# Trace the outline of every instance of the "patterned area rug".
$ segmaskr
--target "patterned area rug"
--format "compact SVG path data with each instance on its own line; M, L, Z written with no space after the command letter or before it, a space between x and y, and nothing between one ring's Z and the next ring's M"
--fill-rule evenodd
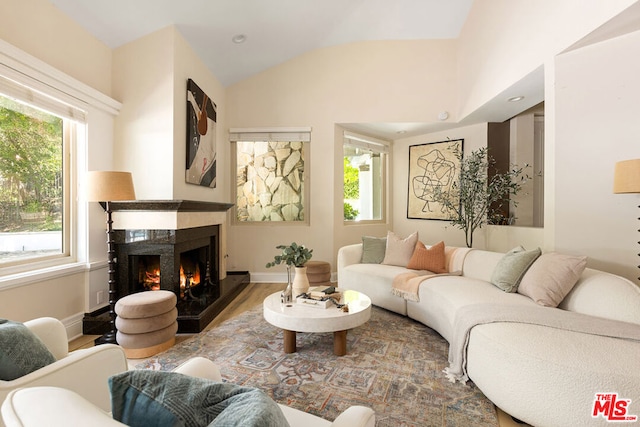
M420 323L377 307L372 307L372 317L365 325L349 331L347 337L347 355L338 357L333 354L333 334L297 333L297 353L283 354L283 331L265 322L261 305L214 328L186 340L163 353L137 364L136 369L171 370L190 357L197 356L207 357L219 365L225 381L261 388L277 402L332 420L350 405L361 405L370 407L376 411L376 426L454 426L465 427L498 426L494 405L470 382L465 385L450 383L442 372L447 365L448 343L437 333Z

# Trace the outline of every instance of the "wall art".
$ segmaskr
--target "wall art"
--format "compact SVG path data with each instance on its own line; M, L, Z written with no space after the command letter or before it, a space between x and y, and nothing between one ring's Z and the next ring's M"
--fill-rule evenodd
M455 188L454 184L459 181L460 164L461 156L458 154L463 152L463 139L457 139L409 146L408 196L407 201L407 218L414 219L451 220L454 214L439 203L433 201L433 192L436 187L449 194Z
M186 182L193 184L214 188L216 187L216 132L217 110L216 104L209 97L192 79L188 79L187 86L187 130L186 163Z

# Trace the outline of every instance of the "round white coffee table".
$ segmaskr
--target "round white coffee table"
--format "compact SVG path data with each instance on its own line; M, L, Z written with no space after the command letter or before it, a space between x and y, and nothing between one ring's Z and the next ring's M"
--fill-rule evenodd
M347 313L334 305L324 308L309 307L299 303L294 302L286 306L281 305L280 292L275 293L264 299L263 306L264 319L271 324L284 330L284 353L292 353L296 351L296 332L317 333L334 332L334 354L341 356L346 355L346 344L347 330L360 326L369 320L371 313L371 299L358 291L336 289L343 294L340 303L348 305L349 309Z

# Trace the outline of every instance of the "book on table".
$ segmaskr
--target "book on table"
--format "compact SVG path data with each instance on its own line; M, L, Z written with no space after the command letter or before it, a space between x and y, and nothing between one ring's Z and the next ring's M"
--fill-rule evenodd
M308 292L305 296L300 296L295 299L298 304L303 304L311 307L320 308L327 308L334 305L331 300L338 304L342 296L341 292L336 292L335 288L323 286L319 287L310 288Z
M343 293L336 291L334 287L324 287L320 287L310 288L309 292L309 296L314 299L318 298L321 299L329 297L333 299L338 303L341 298Z

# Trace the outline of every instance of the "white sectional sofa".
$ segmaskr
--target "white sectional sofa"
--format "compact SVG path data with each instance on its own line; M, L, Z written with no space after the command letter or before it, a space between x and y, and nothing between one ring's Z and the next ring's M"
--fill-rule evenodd
M468 316L479 308L496 314L496 321L486 320L468 330L463 351L467 375L493 403L512 416L535 426L571 426L608 425L605 410L601 404L593 417L596 394L617 393L618 399L628 399L626 416L640 416L640 288L624 278L592 269L585 269L574 287L557 308L543 307L525 295L503 291L491 283L493 271L505 254L473 249L466 252L461 265L460 275L439 275L420 282L417 302L392 294L392 284L397 275L413 271L394 265L361 263L363 251L362 243L342 247L338 253L338 287L361 291L370 297L374 305L412 318L437 331L452 345L459 342L462 335L459 326ZM530 311L541 320L514 320L504 313ZM547 318L559 316L561 324L545 325ZM624 338L608 336L608 330L614 336L623 328L626 332Z

